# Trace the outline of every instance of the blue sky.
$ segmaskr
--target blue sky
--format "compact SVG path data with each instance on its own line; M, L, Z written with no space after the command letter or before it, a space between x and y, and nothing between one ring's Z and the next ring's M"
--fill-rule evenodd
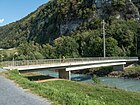
M48 2L48 0L0 0L0 26L2 26L8 24L12 22L14 22L26 16L30 13L37 9L37 8L43 4Z

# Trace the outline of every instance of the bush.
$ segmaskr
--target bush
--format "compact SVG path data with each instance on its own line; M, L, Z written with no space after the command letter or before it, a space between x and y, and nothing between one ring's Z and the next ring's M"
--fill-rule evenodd
M101 82L99 78L95 75L94 74L92 79L95 83L99 84Z

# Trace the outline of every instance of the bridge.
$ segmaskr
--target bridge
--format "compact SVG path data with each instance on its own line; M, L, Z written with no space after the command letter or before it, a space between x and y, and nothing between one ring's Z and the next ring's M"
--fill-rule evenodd
M41 70L47 69L50 70L58 70L59 72L59 78L68 79L70 80L71 78L71 71L78 70L93 68L99 67L112 66L114 70L124 70L124 66L131 64L138 61L138 57L94 57L92 58L77 58L59 59L49 59L37 60L33 60L15 61L10 61L2 62L3 68L8 70L15 69L19 70L21 72L31 72Z

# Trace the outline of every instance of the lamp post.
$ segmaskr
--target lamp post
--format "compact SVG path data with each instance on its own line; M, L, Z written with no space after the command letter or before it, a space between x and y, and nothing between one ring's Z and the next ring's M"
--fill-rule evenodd
M105 37L106 33L105 32L105 21L103 19L102 23L103 27L102 28L103 40L103 55L105 59L106 56L106 48Z
M140 35L136 35L138 36L135 36L136 43L135 47L136 45L136 56L140 56L140 45L139 47L140 43L139 45L140 41L139 38L140 40Z
M19 55L18 54L18 52L15 52L13 56L13 69L15 65L15 56Z
M4 56L2 54L0 54L1 58L1 65L2 67L2 63Z

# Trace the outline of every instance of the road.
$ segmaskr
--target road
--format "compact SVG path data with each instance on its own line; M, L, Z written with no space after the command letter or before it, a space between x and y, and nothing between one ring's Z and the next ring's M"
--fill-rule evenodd
M26 91L23 89L17 86L16 85L15 83L10 80L9 80L2 76L0 76L0 105L51 105L51 102L49 102L45 99L42 98L27 91Z

